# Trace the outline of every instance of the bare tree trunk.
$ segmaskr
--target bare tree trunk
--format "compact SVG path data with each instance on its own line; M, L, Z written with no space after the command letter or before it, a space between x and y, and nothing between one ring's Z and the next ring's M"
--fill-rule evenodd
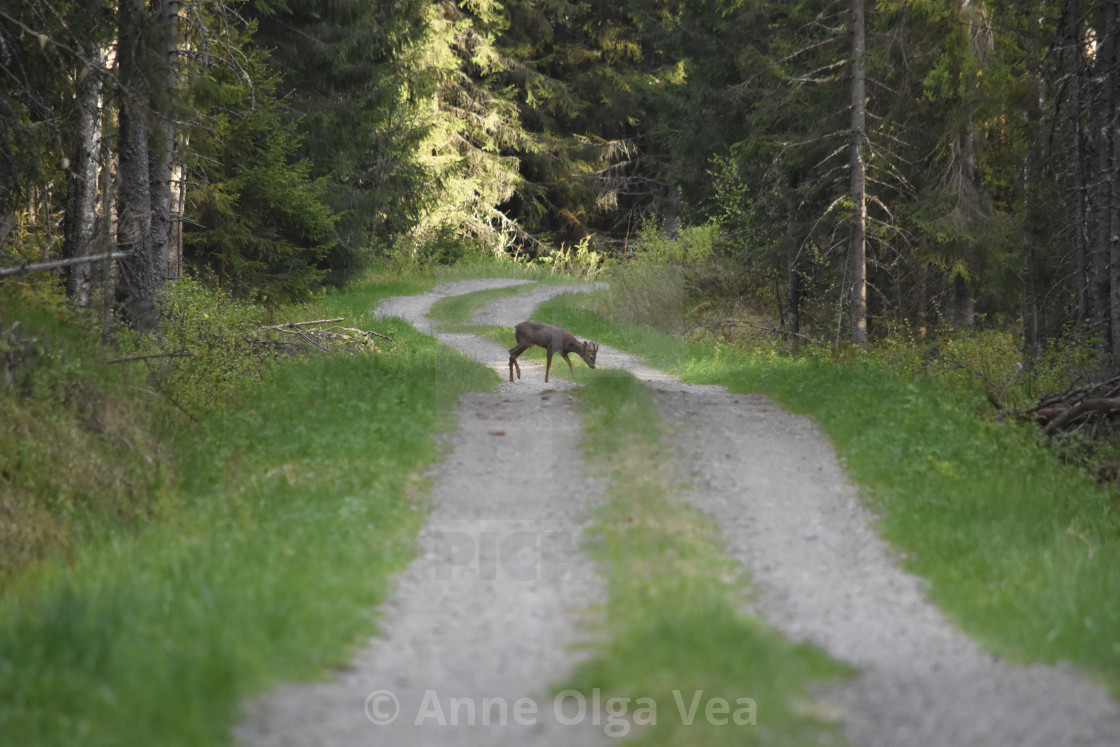
M117 224L115 205L115 198L118 169L118 157L108 138L103 138L101 146L101 162L100 189L101 207L95 230L95 245L103 252L110 251L114 246ZM114 261L108 260L98 264L95 283L101 289L100 306L102 326L102 343L107 344L111 341L113 332L113 306L115 298L115 284Z
M802 291L802 277L798 267L798 259L799 255L797 239L795 235L794 224L795 206L792 191L787 197L786 211L787 221L787 230L786 239L788 243L787 263L787 291L785 308L783 313L785 329L795 335L800 332L800 311Z
M175 164L173 168L171 186L171 213L170 240L168 249L167 270L167 279L171 280L183 278L183 216L185 212L186 192L186 174L182 164Z
M1110 179L1113 183L1110 207L1110 227L1109 238L1110 242L1111 302L1110 311L1111 333L1111 352L1114 357L1120 358L1120 188L1116 184L1117 175L1120 169L1120 96L1115 92L1120 82L1120 73L1117 68L1120 64L1120 45L1114 44L1113 49L1114 54L1110 77L1113 82L1113 110L1110 128L1111 142L1111 164ZM1119 20L1114 12L1113 23Z
M87 68L79 74L76 95L79 119L70 150L70 177L67 198L62 256L68 259L84 257L93 253L97 216L99 163L101 131L101 106L102 82L99 76ZM93 265L82 263L71 267L66 274L66 293L77 306L87 307L91 302ZM94 55L101 54L94 49Z
M172 181L175 130L170 112L171 108L169 101L177 85L175 70L178 51L178 20L179 0L151 0L151 11L156 51L163 57L166 75L155 83L161 88L155 92L156 99L162 102L157 126L150 133L148 158L152 213L151 232L152 252L158 259L162 279L169 277L172 236L176 224L173 220Z
M949 311L948 315L951 326L961 328L968 328L974 325L974 301L971 287L964 277L958 275L953 278L949 293Z
M964 132L958 135L954 148L958 164L953 167L959 169L959 174L956 178L958 195L963 199L976 200L975 154L973 125L969 121ZM958 273L953 278L950 293L950 304L949 317L952 325L961 328L971 328L974 324L975 315L974 294L972 284L967 276ZM958 246L962 253L968 250L965 241L959 241Z
M849 248L850 288L850 336L854 344L866 347L868 342L866 313L867 305L866 270L866 225L867 221L865 164L864 155L867 138L866 131L866 90L865 73L866 51L866 0L852 0L852 30L851 139L850 173L851 197L854 205Z
M126 323L138 330L147 331L157 328L159 319L157 299L164 282L163 257L155 253L152 241L152 199L149 172L149 131L144 115L149 103L148 60L150 22L143 0L121 0L119 4L119 32L118 75L121 85L119 115L117 218L117 242L121 251L129 252L129 256L120 263L121 275L116 294L116 307Z
M1095 63L1096 75L1099 87L1094 109L1097 119L1096 136L1096 179L1098 183L1096 213L1097 243L1096 252L1101 261L1107 262L1107 273L1097 280L1106 284L1107 294L1104 299L1107 304L1102 315L1112 354L1120 357L1120 228L1119 206L1120 188L1115 184L1120 158L1120 145L1117 141L1118 94L1116 89L1120 79L1117 69L1119 47L1117 25L1120 21L1120 0L1108 0L1099 5L1098 13L1100 42Z
M1112 198L1111 167L1111 140L1108 136L1109 122L1112 116L1113 93L1111 89L1112 79L1107 73L1107 67L1114 56L1115 34L1111 24L1115 24L1115 3L1109 0L1098 5L1096 29L1098 44L1093 73L1096 82L1094 99L1092 103L1093 119L1093 167L1092 180L1096 185L1092 195L1092 210L1091 223L1093 228L1089 285L1091 314L1091 333L1102 335L1112 347L1111 314L1110 240L1110 207Z
M924 339L928 333L929 303L928 281L929 269L925 262L919 262L917 268L918 279L916 319L917 329L919 339Z
M676 240L680 238L681 222L680 215L683 201L682 192L678 183L669 185L666 206L666 211L662 231L664 237L671 240Z
M1087 194L1084 171L1085 135L1082 125L1081 85L1086 76L1084 66L1084 43L1081 28L1082 0L1069 0L1067 8L1067 30L1063 44L1070 58L1070 94L1069 115L1071 119L1073 143L1073 169L1074 247L1076 262L1076 323L1084 329L1089 324L1090 312L1089 270L1091 265L1087 226Z

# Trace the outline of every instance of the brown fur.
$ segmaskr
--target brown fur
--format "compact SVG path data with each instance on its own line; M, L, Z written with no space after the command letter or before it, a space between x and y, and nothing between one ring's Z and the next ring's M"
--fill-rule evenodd
M594 370L599 343L587 341L580 342L572 333L559 327L538 322L527 321L519 324L514 328L517 345L509 350L510 382L514 381L514 371L516 367L517 379L521 377L520 366L515 359L531 346L535 345L545 348L547 352L545 381L547 384L553 353L560 353L568 364L574 381L574 369L568 354L576 353Z

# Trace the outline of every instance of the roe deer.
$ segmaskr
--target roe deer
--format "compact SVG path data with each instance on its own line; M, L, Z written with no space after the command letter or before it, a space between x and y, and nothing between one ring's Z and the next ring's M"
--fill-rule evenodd
M533 345L545 348L547 352L545 383L547 384L553 353L560 353L568 364L574 381L574 370L568 353L577 353L593 370L599 346L598 342L580 341L568 331L559 327L532 321L527 321L516 325L514 329L517 345L509 350L510 382L514 381L514 370L516 366L518 380L521 376L520 367L515 359Z

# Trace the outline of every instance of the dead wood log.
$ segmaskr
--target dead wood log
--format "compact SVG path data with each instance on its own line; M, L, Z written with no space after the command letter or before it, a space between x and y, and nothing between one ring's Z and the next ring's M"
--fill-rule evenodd
M1085 399L1067 408L1049 422L1043 430L1046 435L1051 436L1078 418L1089 413L1102 412L1113 412L1120 411L1120 398L1103 398Z
M197 354L188 352L169 352L167 353L159 353L131 355L108 360L107 363L113 364L117 363L140 360L160 358L183 357L193 357Z
M299 327L320 324L332 323L344 321L344 317L337 318L298 322L290 322L277 325L266 326L262 325L262 329L285 331Z
M289 329L277 327L277 331L288 333L296 336L302 342L317 349L326 354L330 354L330 349L312 338L301 330L295 329Z

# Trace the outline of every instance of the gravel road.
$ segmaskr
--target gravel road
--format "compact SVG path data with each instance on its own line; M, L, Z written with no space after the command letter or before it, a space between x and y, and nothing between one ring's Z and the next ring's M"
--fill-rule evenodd
M590 717L579 719L580 698L553 696L549 687L566 676L580 659L579 644L586 641L605 599L602 581L581 548L589 508L602 500L602 486L584 475L579 445L580 421L567 377L554 377L546 388L541 366L528 364L519 387L506 382L496 392L467 394L454 409L458 424L446 459L434 470L431 517L418 538L418 557L395 581L395 590L380 611L380 636L373 638L347 669L326 682L284 685L249 704L247 717L235 731L240 744L256 747L463 745L521 745L547 747L600 744L609 741ZM386 300L377 315L402 317L430 334L433 325L423 316L435 301L450 295L515 284L520 281L468 281L441 286L424 295ZM508 349L475 336L438 334L438 339L508 373Z
M591 745L607 742L600 726L559 724L548 687L569 672L603 601L603 584L580 548L588 508L603 500L601 486L583 475L578 449L579 427L566 370L543 384L543 367L522 363L522 380L509 384L507 348L473 336L439 334L439 340L492 367L504 378L496 393L470 394L459 403L449 457L436 471L432 515L420 538L420 552L382 611L381 634L331 682L284 686L253 702L236 735L243 745L472 744ZM746 606L792 639L812 642L858 670L856 678L817 693L821 711L842 720L851 743L868 747L1096 747L1120 745L1120 706L1104 689L1066 667L1015 667L988 655L946 620L924 595L921 581L899 567L828 443L809 419L787 413L762 395L734 395L719 387L686 385L624 353L601 346L597 365L628 370L652 387L683 467L692 474L690 501L719 524L728 552L749 570L755 586ZM378 313L399 316L431 334L425 312L438 298L522 282L482 280L447 284L420 296L386 300ZM478 312L476 323L510 326L529 317L536 304L558 292L588 288L539 287L524 295L492 302ZM480 726L486 697L494 714L507 704L509 728ZM470 704L478 707L470 726L446 726L455 697L465 722ZM393 701L370 696L380 690L393 695L401 716L387 727L371 723L392 710ZM520 720L512 715L519 698L531 714Z

